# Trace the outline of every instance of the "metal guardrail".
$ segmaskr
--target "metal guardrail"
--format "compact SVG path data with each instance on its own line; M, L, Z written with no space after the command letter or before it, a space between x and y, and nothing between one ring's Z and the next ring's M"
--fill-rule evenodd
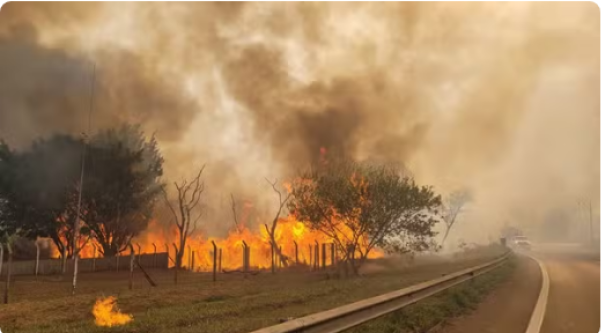
M509 257L511 252L509 251L502 256L490 262L453 273L392 292L328 310L296 319L280 324L260 329L250 333L291 333L295 332L316 333L331 333L340 332L402 308L426 298L498 267Z

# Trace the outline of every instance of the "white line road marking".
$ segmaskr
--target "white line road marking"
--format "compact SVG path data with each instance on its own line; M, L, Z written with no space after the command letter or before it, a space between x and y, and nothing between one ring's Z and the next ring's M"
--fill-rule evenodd
M531 317L529 324L525 333L540 333L541 328L544 318L547 304L550 285L550 281L546 267L543 262L536 258L530 255L526 255L538 263L542 274L542 286Z

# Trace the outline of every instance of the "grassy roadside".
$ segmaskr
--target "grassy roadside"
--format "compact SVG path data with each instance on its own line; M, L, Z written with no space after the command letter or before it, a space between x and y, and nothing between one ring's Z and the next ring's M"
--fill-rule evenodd
M323 274L284 272L274 275L266 274L236 281L219 281L215 285L206 281L174 287L120 291L118 295L118 303L123 312L132 314L135 321L122 327L103 328L94 326L90 311L97 296L117 295L98 289L97 293L83 294L72 297L41 297L37 299L28 297L17 303L0 306L0 327L7 332L213 332L221 333L244 332L278 323L281 318L297 317L324 310L404 287L482 263L494 257L497 253L487 255L469 257L451 261L420 262L412 267L397 267L391 262L375 263L372 272L360 277L344 279L327 279ZM89 287L94 288L91 281Z
M378 333L385 332L416 333L427 332L451 318L463 315L475 309L487 294L508 278L513 271L516 264L517 257L513 257L501 266L472 280L467 281L452 288L398 311L349 330L346 333Z

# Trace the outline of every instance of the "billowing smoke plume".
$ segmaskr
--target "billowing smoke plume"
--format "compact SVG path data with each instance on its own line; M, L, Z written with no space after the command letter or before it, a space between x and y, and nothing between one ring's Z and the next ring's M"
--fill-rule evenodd
M400 163L407 166L421 183L434 184L442 193L468 186L476 198L466 217L467 225L484 225L475 235L486 238L506 222L535 225L553 209L568 205L579 197L598 200L599 164L599 78L599 9L592 3L399 3L195 4L171 3L32 4L9 3L0 12L0 136L15 145L24 145L37 136L59 131L84 132L90 99L92 67L96 63L93 126L96 130L123 121L140 122L149 134L156 133L167 161L166 173L169 180L187 176L207 162L208 197L226 203L230 193L271 210L275 199L263 177L282 179L319 158L322 147L330 154ZM216 212L230 211L227 203L213 205ZM221 212L213 225L226 224Z

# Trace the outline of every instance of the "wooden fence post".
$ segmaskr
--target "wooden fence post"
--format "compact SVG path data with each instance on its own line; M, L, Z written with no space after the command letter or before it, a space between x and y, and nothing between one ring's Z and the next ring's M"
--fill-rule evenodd
M4 244L0 243L0 276L2 271L3 260L4 250L3 245Z
M174 242L173 244L175 251L175 271L174 278L175 286L178 282L178 270L181 268L177 266L177 262L178 250L177 246Z
M188 257L188 261L187 265L189 270L192 270L192 265L191 261L192 257L191 252L192 254L190 245L187 245L187 247L188 253L187 251Z
M334 268L335 264L335 244L333 243L331 243L331 264Z
M10 242L7 242L8 257L7 268L7 272L5 288L4 299L4 304L8 304L9 291L10 287L11 268L12 264L13 252Z
M315 242L315 259L314 261L315 265L315 269L318 270L319 268L319 250L320 250L318 241L316 239Z
M243 250L244 248L243 255L243 267L244 273L246 273L248 272L249 262L248 264L249 256L249 248L246 242L245 241L241 241L243 242Z
M326 268L326 244L324 243L322 243L321 260L322 258L322 270L325 270Z
M96 245L93 244L93 250L92 267L92 272L95 272L96 270L96 255L97 249Z
M216 282L217 262L217 247L213 239L212 243L213 247L213 282Z
M36 259L35 270L35 274L36 280L37 280L39 269L40 250L40 249L38 240L35 241L36 251Z
M135 256L135 252L133 247L130 243L128 244L131 252L130 255L130 271L129 286L129 290L131 290L133 289L134 279L134 272Z
M310 244L308 245L309 249L309 266L312 271L313 269L312 252L312 245Z
M299 262L298 255L298 245L296 241L293 241L295 246L295 262L298 267Z
M63 254L62 261L62 274L65 274L66 270L66 266L67 254L66 246L64 246L62 254Z
M153 261L152 268L156 268L156 266L157 260L156 262L157 254L157 248L155 244L156 243L152 243L154 250Z
M275 252L274 245L275 244L271 243L271 270L273 275L275 272Z
M137 262L140 267L141 265L140 259L141 255L141 247L139 243L136 243L138 250Z
M220 248L219 251L218 268L219 272L222 272L222 248Z
M278 260L279 264L279 268L282 268L282 261L280 256L279 258L275 258ZM281 255L282 251L282 246L280 246L279 248L279 252Z

